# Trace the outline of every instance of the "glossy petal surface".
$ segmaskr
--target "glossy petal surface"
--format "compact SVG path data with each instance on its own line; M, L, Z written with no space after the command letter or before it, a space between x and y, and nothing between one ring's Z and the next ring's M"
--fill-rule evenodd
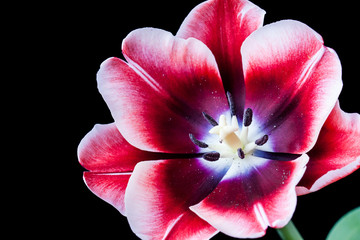
M328 48L324 47L321 36L304 24L296 21L289 20L278 22L264 26L249 36L242 45L242 51L246 91L246 107L252 108L254 116L253 138L258 138L262 134L269 134L268 150L270 151L300 154L306 152L312 148L323 124L335 104L342 87L340 62L335 52Z
M164 240L196 240L200 239L202 240L209 239L217 233L220 232L202 219L198 217L195 213L188 209L176 222L171 229L167 234Z
M221 114L228 110L228 106L221 80L214 57L209 49L202 43L195 39L183 39L175 37L168 32L157 29L147 28L132 31L123 42L123 53L129 63L116 58L107 59L102 65L98 73L98 82L99 88L112 113L118 128L127 141L136 147L143 150L173 153L184 153L195 152L199 149L189 140L189 133L193 133L197 138L201 138L208 131L208 125L202 115L202 110L216 118Z
M85 136L79 145L78 150L78 154L79 160L83 167L90 171L97 172L119 173L124 172L131 172L139 161L162 159L162 154L143 151L136 148L129 144L122 136L114 123L101 125L101 124L95 125L93 129Z
M360 149L359 145L360 133L360 115L356 113L349 114L340 109L339 103L337 103L325 123L321 131L318 139L314 148L308 153L310 158L305 174L298 186L297 189L298 194L300 195L316 191L350 174L360 167Z
M110 204L116 208L123 215L125 215L125 201L124 203L125 192L131 173L121 173L117 174L111 173L102 173L84 172L84 180L89 189L97 196Z
M171 230L172 226L176 226L178 219L189 210L189 206L193 205L199 202L212 192L231 165L226 161L207 162L201 159L172 159L174 160L152 161L142 162L137 165L129 182L128 188L125 195L125 200L126 212L131 228L137 236L143 239L162 239L167 232Z
M269 226L277 228L282 227L290 220L295 209L296 203L296 196L295 187L304 173L308 158L306 154L293 161L286 162L267 160L254 157L248 157L245 162L234 163L222 180L212 193L197 205L190 207L195 213L220 231L231 236L241 238L252 238L259 237L265 234L265 230Z
M177 36L185 38L193 37L200 40L208 46L215 56L221 75L226 90L231 92L234 96L235 104L237 108L237 114L240 120L243 112L245 92L242 68L242 60L240 52L241 45L247 36L262 25L265 12L249 1L241 0L230 0L226 1L220 0L210 0L202 3L192 10L183 23L178 31Z

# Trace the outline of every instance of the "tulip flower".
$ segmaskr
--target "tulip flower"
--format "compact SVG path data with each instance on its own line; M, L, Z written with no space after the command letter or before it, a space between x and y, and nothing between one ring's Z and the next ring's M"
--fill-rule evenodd
M321 36L305 24L291 20L280 21L263 26L264 11L247 0L209 0L199 5L189 13L175 36L161 29L145 28L134 30L123 40L122 49L125 60L113 57L103 62L97 75L98 87L114 118L114 123L95 126L82 140L78 148L79 161L88 171L84 172L85 183L94 194L111 204L127 218L134 233L142 239L208 239L220 232L239 238L256 238L264 235L267 227L281 228L290 222L296 206L297 196L315 191L349 174L360 167L360 148L356 141L360 136L360 114L347 114L340 109L338 99L342 86L340 61L335 51L325 46Z

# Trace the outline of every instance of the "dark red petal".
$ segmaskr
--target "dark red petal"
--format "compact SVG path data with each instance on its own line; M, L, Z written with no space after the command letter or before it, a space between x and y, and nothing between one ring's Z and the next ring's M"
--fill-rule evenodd
M339 103L337 103L325 123L321 131L318 139L313 149L308 154L310 159L305 173L297 188L298 195L302 195L308 193L316 191L352 173L352 172L360 168L360 146L359 142L360 136L360 115L356 113L351 114L343 112L340 108Z
M178 31L177 36L184 38L194 37L207 45L213 53L217 61L225 89L233 94L238 116L241 120L244 107L244 100L245 92L242 68L242 61L240 51L241 46L243 42L248 36L252 32L262 26L265 12L250 2L245 0L230 0L226 1L218 0L211 0L202 3L192 10L183 23Z
M98 82L99 88L111 111L118 128L127 141L134 146L143 150L176 153L186 153L198 151L198 147L193 144L189 138L189 133L193 133L200 140L210 127L202 115L203 111L216 118L221 114L228 110L228 106L221 80L214 57L208 48L202 43L194 38L186 40L175 37L169 33L162 30L146 28L132 31L123 42L123 54L129 62L128 64L117 58L108 59L102 64L98 74Z
M233 237L242 238L255 238L264 235L265 231L268 226L276 228L283 227L291 218L295 209L296 203L296 196L295 187L305 171L305 166L308 161L307 155L303 155L296 160L288 162L268 160L258 158L250 156L236 163L234 163L217 187L212 193L197 205L190 207L195 213L217 229L224 233Z
M103 125L98 124L83 138L78 147L78 158L82 166L88 170L98 172L110 172L115 173L132 171L135 166L139 161L159 159L163 156L158 153L153 153L140 150L129 144L122 136L114 123Z
M116 208L123 215L125 215L125 204L124 199L126 187L128 183L131 173L122 173L116 174L102 173L84 172L84 180L89 189L97 196L110 204Z
M198 239L204 240L209 239L213 236L219 232L219 231L202 219L198 217L195 213L190 210L187 210L176 222L163 240L200 240Z
M314 31L304 24L290 20L286 20L267 25L251 34L242 45L242 51L246 90L246 107L250 107L253 111L254 117L253 129L258 128L258 132L253 134L254 140L264 134L269 134L269 142L263 146L268 146L267 151L295 153L304 153L311 149L314 145L321 128L336 102L342 86L341 73L341 65L337 55L334 51L323 46L322 38Z
M215 188L230 166L230 162L219 160L215 162L209 162L202 159L175 159L171 160L148 161L137 164L128 185L125 196L126 213L131 227L135 234L142 239L162 239L165 235L176 223L180 217L188 211L190 206L199 202L211 192Z

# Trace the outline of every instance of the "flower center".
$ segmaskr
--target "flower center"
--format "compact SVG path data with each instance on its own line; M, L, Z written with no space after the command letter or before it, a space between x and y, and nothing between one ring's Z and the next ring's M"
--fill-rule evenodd
M193 143L202 148L207 148L213 151L204 154L203 158L210 161L215 161L221 158L231 158L235 160L243 159L248 155L252 154L257 147L265 144L268 140L268 135L265 135L255 141L249 141L248 136L249 128L252 122L253 113L251 108L246 109L244 113L243 122L242 128L240 128L237 118L235 114L235 110L231 95L229 93L227 94L230 107L231 115L231 120L232 121L228 122L225 115L220 115L218 124L209 114L203 112L204 118L214 127L209 130L209 134L214 134L219 136L219 141L216 143L210 144L197 140L191 133L189 136Z

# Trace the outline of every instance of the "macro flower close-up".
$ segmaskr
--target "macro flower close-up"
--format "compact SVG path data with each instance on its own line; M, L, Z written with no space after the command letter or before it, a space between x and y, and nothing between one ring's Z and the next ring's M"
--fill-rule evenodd
M360 167L360 115L356 113L349 114L341 110L338 98L342 88L342 69L339 57L333 49L325 46L322 37L314 30L305 24L294 20L285 20L263 25L265 11L247 0L209 0L198 5L188 14L175 35L167 31L155 28L140 28L129 33L122 43L123 59L111 56L102 63L97 74L98 89L110 110L114 123L98 124L81 140L78 149L79 162L86 170L83 175L85 183L93 193L116 208L127 219L134 234L142 239L209 239L220 232L235 238L257 238L265 235L267 228L284 228L290 221L297 205L297 196L312 193L352 173Z

